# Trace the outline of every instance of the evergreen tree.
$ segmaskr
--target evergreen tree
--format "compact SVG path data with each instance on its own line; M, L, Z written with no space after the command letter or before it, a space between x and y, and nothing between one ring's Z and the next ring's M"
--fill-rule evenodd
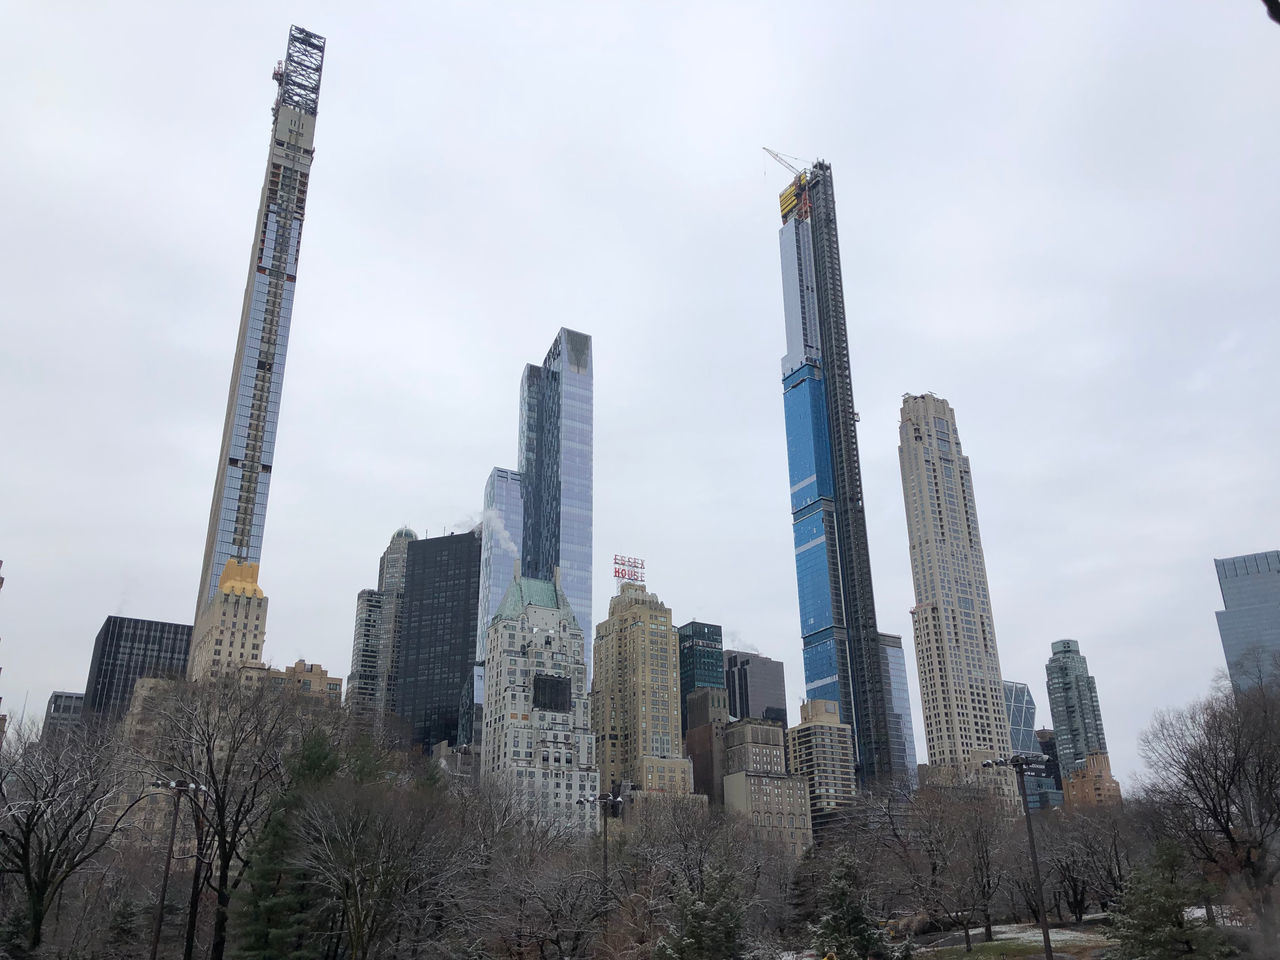
M702 895L698 897L684 882L679 885L675 894L675 920L671 927L658 943L654 953L655 960L734 960L742 954L741 934L743 907L732 879L725 876L717 876L707 882Z
M873 948L885 948L884 936L876 921L869 913L865 891L860 886L855 866L847 860L842 860L833 873L821 897L821 912L817 923L812 926L813 946L820 956L831 950L840 958L857 958L864 960Z
M1124 886L1123 904L1114 917L1116 938L1120 944L1114 955L1115 960L1177 960L1188 956L1210 960L1235 956L1235 951L1227 945L1218 929L1207 925L1203 919L1188 915L1187 906L1200 900L1195 885L1188 881L1183 854L1179 851L1168 848L1159 851L1152 865L1131 874Z

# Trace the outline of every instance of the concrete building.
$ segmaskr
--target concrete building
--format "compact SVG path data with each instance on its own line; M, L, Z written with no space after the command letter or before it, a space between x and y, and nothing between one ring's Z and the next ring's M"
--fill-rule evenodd
M215 678L245 666L254 667L262 662L268 604L268 600L258 583L258 564L229 559L224 567L217 595L203 607L193 629L187 676L191 680Z
M298 660L294 664L278 669L267 666L241 668L241 682L270 684L280 689L289 688L296 690L303 696L337 708L342 704L342 678L332 676L319 664Z
M1089 673L1086 658L1082 655L1077 640L1065 639L1052 642L1052 655L1046 665L1047 684L1058 762L1064 777L1084 761L1088 755L1108 752L1095 680Z
M1036 713L1036 704L1027 684L1005 680L1003 684L1005 709L1009 724L1011 741L1010 746L1013 755L1031 755L1041 753L1035 731Z
M1232 684L1239 687L1269 681L1274 682L1280 672L1280 550L1214 560L1225 609L1216 613L1220 637Z
M832 167L821 160L796 175L779 197L782 225L779 233L787 352L781 364L794 547L804 659L806 698L839 702L842 720L853 730L862 780L892 782L910 773L904 749L909 740L891 730L889 713L910 717L910 708L896 701L876 620L861 473L842 283Z
M809 785L805 777L789 775L786 764L783 726L778 722L750 718L730 723L724 730L725 753L724 800L725 808L740 813L750 822L756 840L776 842L796 857L812 846L813 836L810 818Z
M758 718L776 721L785 726L787 718L784 666L782 662L754 653L726 650L723 653L723 667L730 714L734 719Z
M786 735L786 760L788 773L805 777L808 785L810 817L815 840L820 843L835 837L839 832L841 815L853 802L856 790L856 776L852 737L847 725L839 721L839 705L832 701L804 701L800 707L801 722L788 729Z
M113 723L129 710L135 683L142 678L176 679L186 676L193 628L188 625L113 616L108 616L96 636L85 688L83 716Z
M478 606L482 539L480 526L468 532L415 540L408 544L403 595L400 611L401 627L398 661L397 715L409 727L411 742L427 749L443 739L456 746L462 695L472 676Z
M61 731L73 729L81 724L85 698L85 694L55 690L48 699L41 734L42 738L54 735Z
M694 689L686 700L688 730L685 735L685 752L691 764L694 792L707 797L710 805L724 806L723 779L725 774L724 731L729 722L727 691L723 688L707 686Z
M689 727L687 704L689 695L696 689L702 687L724 688L725 683L722 629L720 625L694 620L678 627L681 713L681 735L686 734Z
M1108 755L1104 753L1094 753L1087 756L1077 765L1065 774L1063 788L1065 810L1073 811L1117 804L1122 801L1120 786L1112 775Z
M400 642L402 629L401 610L409 545L418 539L416 533L407 526L396 530L380 558L377 588L361 590L358 595L350 671L347 684L347 706L354 721L368 729L382 729L387 717L396 714L399 679Z
M899 453L915 598L911 612L916 650L929 766L951 768L951 772L931 771L935 782L993 782L1006 800L1015 797L1016 785L1007 769L984 774L981 762L1006 757L1012 746L969 458L963 453L953 409L945 399L929 394L905 396L901 407Z
M306 203L326 39L299 27L291 26L285 59L278 64L274 76L279 88L275 103L267 166L254 225L254 238L243 302L195 612L197 623L208 604L219 600L221 583L228 561L235 560L257 567L260 558Z
M584 636L560 582L524 578L517 573L492 621L486 640L484 727L481 737L480 774L501 778L528 806L528 817L540 823L578 830L593 829L598 822L597 803L576 803L601 793L587 689Z
M594 668L590 697L592 724L601 781L606 791L619 795L623 783L629 782L634 789L686 794L693 790L692 766L681 750L680 648L670 609L642 583L622 582L609 605L609 617L597 625L593 652Z

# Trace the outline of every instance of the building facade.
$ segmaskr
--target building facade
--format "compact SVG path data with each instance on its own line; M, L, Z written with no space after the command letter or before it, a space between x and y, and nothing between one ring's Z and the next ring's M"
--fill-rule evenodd
M1036 733L1036 704L1027 684L1005 680L1003 684L1005 709L1009 724L1011 741L1010 746L1013 755L1035 755L1041 753Z
M687 705L689 695L696 689L702 687L718 687L723 689L725 684L722 629L720 625L700 622L695 620L678 627L681 716L681 735L685 734L689 728Z
M723 780L724 774L724 731L729 722L727 689L707 686L695 688L685 701L688 729L685 735L685 753L691 763L694 793L706 796L712 806L724 806Z
M793 533L804 656L806 698L839 702L842 720L852 728L863 780L896 779L907 772L907 757L898 750L904 741L891 735L889 717L894 699L876 624L841 273L832 172L830 165L820 161L800 173L780 196L782 223L780 239L787 352L782 367Z
M111 722L117 720L129 709L135 682L142 678L180 679L186 676L192 633L190 625L108 616L97 634L85 687L83 715Z
M575 830L593 829L598 822L597 804L588 800L601 792L588 700L584 636L560 582L536 580L516 575L492 620L486 640L484 727L481 737L480 774L501 778L527 806L528 816L538 823Z
M1238 687L1265 682L1274 682L1280 669L1280 592L1280 550L1214 560L1225 609L1215 614L1231 682Z
M347 686L347 705L353 719L367 729L380 729L388 715L396 714L399 678L400 641L402 630L402 605L409 544L417 540L416 532L406 526L395 532L379 560L378 588L361 590L358 595L351 663Z
M928 394L904 397L901 413L899 453L915 598L912 615L929 765L952 768L956 782L991 779L981 773L981 762L1007 756L1011 739L969 458L963 454L953 407L944 399ZM1012 796L1015 786L1010 777L999 792Z
M521 571L525 577L550 581L556 571L578 621L587 631L591 626L593 506L593 377L591 336L561 328L540 366L527 365L521 380L520 399L521 414L519 444L522 505ZM586 638L586 662L591 663L591 637Z
M804 776L791 776L786 765L783 726L775 722L751 718L730 723L724 730L725 753L723 787L725 808L744 815L758 841L774 841L795 856L800 856L812 845L813 837L810 819L808 782Z
M883 670L889 681L889 700L886 708L887 716L887 728L892 756L905 758L905 773L894 773L895 777L913 787L918 784L917 756L911 712L905 653L900 635L879 633Z
M253 667L262 663L268 601L258 582L258 564L245 562L233 558L226 561L216 596L202 607L193 629L187 673L188 679L197 681L208 678L215 678L242 667Z
M290 30L286 55L273 74L279 88L273 111L273 126L268 162L255 223L255 236L243 302L195 614L218 597L221 577L229 559L258 564L260 557L302 232L314 146L314 136L325 43L324 38L294 25Z
M483 669L487 629L513 578L516 567L520 560L520 545L523 535L523 511L522 480L520 472L501 468L493 468L486 483L483 501L479 597L474 664L470 683L465 686L460 707L460 725L457 739L459 743L477 742L475 734L482 727L483 691Z
M590 696L592 730L596 740L596 755L603 789L618 796L625 782L637 789L686 794L692 791L692 767L682 754L680 684L680 645L669 608L642 583L622 582L609 605L609 617L597 625L593 650L594 668Z
M256 670L246 669L241 672L241 682L268 684L278 688L290 688L297 691L302 697L336 708L341 707L343 685L340 677L333 677L319 664L299 660L281 669L263 667Z
M471 680L478 608L482 535L480 526L468 532L410 541L407 549L403 597L400 608L401 623L396 714L408 725L410 741L429 749L440 740L456 746L462 690Z
M1094 753L1087 756L1064 776L1063 790L1065 810L1072 811L1119 804L1122 800L1121 789L1111 772L1108 755L1104 753Z
M804 701L800 707L801 722L788 729L786 735L786 759L788 772L805 778L808 785L810 819L815 840L820 843L837 837L841 829L841 815L853 803L856 790L856 774L851 732L839 719L839 705L832 701L811 701Z
M85 698L83 693L60 691L54 691L48 699L41 734L42 738L57 734L61 731L73 729L81 724Z
M1081 654L1078 642L1070 638L1052 642L1052 654L1046 665L1047 684L1058 762L1064 778L1091 754L1108 752L1095 680L1088 672L1087 659Z
M724 683L728 693L729 713L735 719L756 718L777 721L785 726L787 718L784 663L755 653L725 650L723 654Z

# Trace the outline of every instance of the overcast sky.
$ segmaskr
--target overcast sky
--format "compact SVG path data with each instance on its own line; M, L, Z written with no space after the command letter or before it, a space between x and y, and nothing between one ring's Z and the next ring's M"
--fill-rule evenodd
M775 197L789 177L760 147L833 163L876 597L881 628L909 636L912 593L896 444L901 394L934 391L952 402L972 465L1004 678L1030 682L1045 726L1044 664L1054 638L1076 637L1097 679L1114 768L1127 784L1138 770L1137 737L1155 710L1200 696L1224 664L1213 614L1221 605L1212 558L1277 548L1277 420L1280 32L1255 0L883 3L411 4L17 4L0 38L0 384L5 412L0 422L0 692L9 715L42 713L50 690L83 690L94 636L107 614L191 622L275 89L270 76L293 21L327 36L328 45L261 574L271 604L266 653L278 665L302 657L347 675L357 590L375 584L378 557L399 524L434 535L474 524L490 468L516 465L518 379L564 324L595 338L595 610L606 611L613 552L645 557L651 588L684 620L722 622L728 642L785 660L793 721L803 689L779 367L784 348ZM917 740L925 760L914 660L907 642Z

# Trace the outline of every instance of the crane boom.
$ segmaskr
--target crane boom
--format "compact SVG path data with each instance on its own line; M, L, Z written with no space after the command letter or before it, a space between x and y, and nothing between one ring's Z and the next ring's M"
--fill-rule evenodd
M801 176L802 170L791 163L790 160L800 158L789 158L767 147L763 147L765 152L778 163L784 167L795 176Z

